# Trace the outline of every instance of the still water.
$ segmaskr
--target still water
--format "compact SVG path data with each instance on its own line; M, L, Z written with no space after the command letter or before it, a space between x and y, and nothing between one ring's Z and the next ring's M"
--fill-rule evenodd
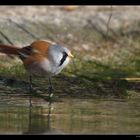
M113 100L99 99L61 99L61 101L57 101L52 103L51 108L51 113L49 114L48 102L36 98L32 99L33 104L32 108L28 106L28 101L27 97L22 98L16 97L7 97L3 96L5 97L0 97L0 134L140 134L140 99L133 99L127 100L117 99Z

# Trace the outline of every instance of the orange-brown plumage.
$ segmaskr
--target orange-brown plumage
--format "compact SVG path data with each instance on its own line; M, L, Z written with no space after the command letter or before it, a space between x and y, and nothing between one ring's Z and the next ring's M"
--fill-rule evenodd
M49 41L37 40L39 41L35 41L30 45L26 47L20 48L19 48L15 46L9 45L0 45L0 52L7 54L10 54L19 55L21 59L22 60L24 65L28 72L29 68L32 69L34 68L32 68L35 64L36 62L36 66L40 67L39 66L39 64L45 59L47 59L48 55L48 48L53 44Z
M35 62L39 62L38 63L42 61L44 58L45 57L39 54L34 54L30 55L27 59L26 58L23 62L25 66L27 65L30 65Z
M48 49L52 44L52 43L48 41L38 40L40 41L36 41L31 44L31 47L34 48L34 49L39 51L40 53L41 54L45 56L45 58L48 53Z
M48 52L48 49L53 43L49 41L37 40L39 41L35 41L30 45L35 51L36 49L36 53L38 50L38 54L39 53L42 55L46 56ZM26 50L26 47L21 48L11 45L6 45L0 44L0 51L1 53L10 54L18 55L19 53L19 51L24 53L28 53L28 50ZM33 53L35 52L34 50Z

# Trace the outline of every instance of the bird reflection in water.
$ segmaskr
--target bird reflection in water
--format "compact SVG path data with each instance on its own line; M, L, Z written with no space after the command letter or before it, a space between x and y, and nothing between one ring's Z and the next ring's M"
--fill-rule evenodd
M55 130L51 128L51 121L50 123L51 119L52 103L52 100L49 100L48 103L48 113L46 117L46 115L44 116L41 114L39 114L39 115L34 112L34 108L31 103L31 95L29 98L29 108L28 121L29 119L28 124L28 129L24 132L23 133L23 134L28 135L46 134L50 134L55 133Z

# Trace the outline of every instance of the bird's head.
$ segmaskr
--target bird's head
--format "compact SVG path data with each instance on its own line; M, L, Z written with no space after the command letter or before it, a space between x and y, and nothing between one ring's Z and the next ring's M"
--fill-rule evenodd
M74 57L69 49L58 44L53 44L49 49L49 55L52 60L53 60L53 62L59 66L60 66L68 64L68 63L72 57Z

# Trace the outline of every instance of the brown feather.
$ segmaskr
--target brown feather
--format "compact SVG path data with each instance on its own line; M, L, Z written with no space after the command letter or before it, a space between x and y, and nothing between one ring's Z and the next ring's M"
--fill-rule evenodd
M1 53L10 54L18 55L18 51L21 49L15 46L6 45L0 44L0 51Z

